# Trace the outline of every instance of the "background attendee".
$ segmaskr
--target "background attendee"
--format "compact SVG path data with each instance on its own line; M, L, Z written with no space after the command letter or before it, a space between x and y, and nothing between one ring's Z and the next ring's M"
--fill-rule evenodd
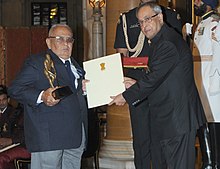
M87 124L87 106L83 95L82 94L82 80L84 72L74 59L71 57L73 44L74 42L72 30L69 26L59 24L51 27L48 38L46 40L48 50L39 54L30 56L25 62L23 68L9 88L9 94L24 105L25 111L24 119L25 121L25 136L27 148L31 153L31 169L80 169L81 156L86 146ZM55 99L53 91L54 91L59 87L68 86L70 90L66 90L69 95L72 91L72 94L60 99Z
M136 15L136 11L137 7L127 12L123 13L120 17L117 25L115 41L114 47L118 53L122 53L126 57L143 57L149 55L149 45L144 35L141 31ZM146 108L149 103L146 100L137 107L129 107L132 127L133 141L134 157L134 161L136 169L150 169L150 160L149 145L150 141L149 130L149 119L148 115L149 115L147 108ZM170 26L174 28L177 32L181 34L182 26L180 17L178 13L172 9L161 6L164 17L165 22ZM129 68L131 69L126 70L126 76L130 77L137 80L141 78L145 74L145 69L141 68L137 68L133 69ZM148 2L151 1L156 2L156 0L141 0L140 3Z
M0 169L13 169L14 167L14 160L18 158L30 158L30 153L26 150L24 142L23 120L23 110L20 106L16 109L9 104L10 99L8 96L7 91L7 87L3 85L0 85L0 149L2 149L13 144L21 143L20 144L19 146L18 146L2 152L0 154Z
M128 89L123 93L113 97L113 101L109 104L123 105L126 101L131 107L138 107L143 100L147 98L149 103L150 117L151 153L152 157L153 168L158 169L163 169L167 168L172 169L195 169L195 141L196 131L199 126L203 125L206 121L204 113L197 90L195 85L193 73L193 64L191 51L186 43L181 36L163 22L163 15L160 6L153 2L149 2L141 5L137 10L137 17L142 31L150 43L149 64L149 70L143 77L130 87L128 86L136 82L129 78L125 78L125 84Z
M220 140L217 136L217 132L220 132L220 108L219 104L220 98L220 44L218 40L218 32L215 31L218 30L220 17L215 11L218 5L218 0L195 0L194 5L195 10L195 15L200 16L200 21L196 29L194 37L194 46L193 51L196 59L195 65L198 81L199 90L205 112L205 113L210 126L208 130L207 124L197 132L200 139L200 144L203 160L203 164L202 168L205 169L216 168L220 167L220 155L219 157L220 149L215 144L220 144ZM201 75L200 78L198 75ZM217 143L213 142L218 141ZM199 56L199 58L196 57Z

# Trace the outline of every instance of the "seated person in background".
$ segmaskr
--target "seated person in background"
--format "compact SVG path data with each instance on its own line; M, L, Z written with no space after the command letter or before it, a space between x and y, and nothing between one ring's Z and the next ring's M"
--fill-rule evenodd
M25 149L24 142L23 121L23 108L19 105L16 109L9 104L10 99L8 95L7 94L7 90L6 86L0 85L0 151L4 148L13 144L20 143L20 145L7 150L2 152L0 152L0 169L14 169L14 159L21 158L30 158L30 153Z

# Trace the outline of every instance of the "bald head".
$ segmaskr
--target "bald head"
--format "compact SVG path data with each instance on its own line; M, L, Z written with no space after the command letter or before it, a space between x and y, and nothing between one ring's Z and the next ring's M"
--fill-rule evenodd
M65 60L69 59L72 53L72 49L74 41L73 37L73 33L71 29L68 25L57 24L57 25L52 26L49 32L49 35L46 41L48 48L52 50L58 57L63 59Z
M71 34L73 34L72 30L68 25L62 24L56 24L52 26L49 31L49 36L53 36L53 34L56 30L57 29L63 28L68 30Z
M141 3L150 2L157 2L157 0L140 0Z

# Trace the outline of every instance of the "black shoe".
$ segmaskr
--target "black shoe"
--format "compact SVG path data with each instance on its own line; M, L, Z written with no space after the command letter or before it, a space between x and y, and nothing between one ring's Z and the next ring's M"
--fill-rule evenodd
M214 169L211 164L207 164L209 165L203 165L201 169Z
M198 130L197 134L199 139L199 141L202 157L202 169L213 169L212 166L211 148L210 135L209 130L207 125L206 124L202 126L198 129Z

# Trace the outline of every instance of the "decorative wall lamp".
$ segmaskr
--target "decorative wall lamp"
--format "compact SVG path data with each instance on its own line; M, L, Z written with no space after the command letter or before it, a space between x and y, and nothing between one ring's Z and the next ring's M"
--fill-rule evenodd
M103 55L103 26L101 20L102 15L103 16L101 11L105 4L105 0L89 0L89 3L90 5L93 9L93 13L94 21L92 27L92 47L93 59L95 58L102 57Z

